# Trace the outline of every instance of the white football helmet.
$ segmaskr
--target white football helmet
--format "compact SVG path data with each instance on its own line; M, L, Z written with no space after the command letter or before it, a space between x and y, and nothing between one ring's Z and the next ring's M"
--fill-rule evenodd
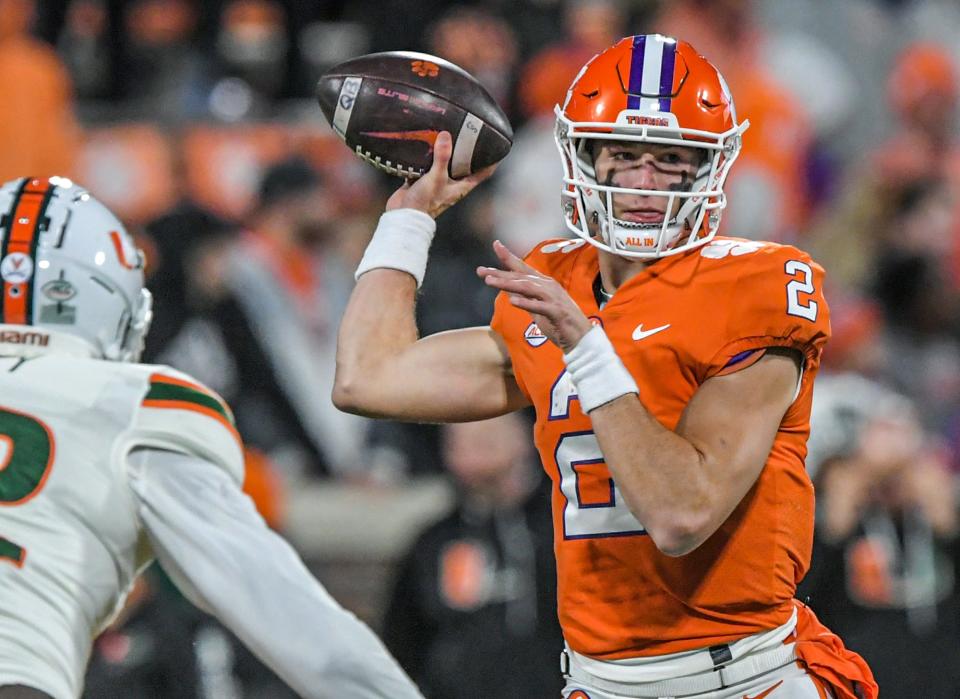
M120 221L85 190L63 177L21 178L1 185L0 197L0 353L26 355L44 352L59 345L79 348L91 356L117 361L138 361L150 322L152 298L144 286L144 257Z

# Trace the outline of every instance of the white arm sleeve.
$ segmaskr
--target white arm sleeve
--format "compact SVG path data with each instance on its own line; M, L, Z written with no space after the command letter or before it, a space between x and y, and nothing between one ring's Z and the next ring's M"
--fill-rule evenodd
M346 697L361 699L422 699L421 695L370 629L342 608L309 572L292 547L266 526L250 500L224 470L194 456L153 449L138 449L128 459L131 486L138 499L139 514L156 555L163 568L192 603L217 617L290 686L305 698Z

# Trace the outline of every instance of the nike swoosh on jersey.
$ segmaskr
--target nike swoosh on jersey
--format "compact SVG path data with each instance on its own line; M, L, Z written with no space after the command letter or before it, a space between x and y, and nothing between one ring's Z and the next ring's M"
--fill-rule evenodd
M751 697L747 695L743 695L743 699L762 699L767 696L776 689L782 684L783 684L783 680L781 680L775 684L764 691L758 694Z
M643 325L641 322L634 330L632 334L632 340L638 341L667 329L672 325L667 324L648 330L643 330Z

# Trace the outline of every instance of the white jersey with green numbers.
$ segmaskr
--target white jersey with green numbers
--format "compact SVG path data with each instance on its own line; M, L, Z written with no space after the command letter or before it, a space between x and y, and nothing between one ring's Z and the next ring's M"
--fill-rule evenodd
M137 573L153 556L139 519L136 499L128 484L127 457L136 448L145 447L194 456L224 470L239 484L243 476L242 448L227 407L217 395L186 376L167 367L115 363L66 355L48 355L31 358L0 357L0 684L24 684L42 689L56 698L79 696L93 637L114 617Z

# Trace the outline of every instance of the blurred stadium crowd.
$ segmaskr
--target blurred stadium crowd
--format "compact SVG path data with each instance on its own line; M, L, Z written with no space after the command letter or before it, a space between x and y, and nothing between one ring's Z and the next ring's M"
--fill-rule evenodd
M683 37L714 62L729 81L740 115L753 123L727 187L731 202L720 234L789 242L808 250L827 269L834 333L817 386L808 466L818 488L819 516L813 568L801 590L824 620L870 661L885 697L960 697L960 619L957 481L960 474L960 144L957 115L960 68L960 4L947 0L567 0L0 0L0 182L24 175L68 175L83 184L124 219L145 249L156 314L144 359L184 369L220 392L230 402L249 450L249 486L270 521L299 545L332 592L372 622L430 697L557 697L559 633L552 615L549 513L534 457L514 442L517 425L499 422L474 431L367 421L337 412L329 401L337 325L368 236L395 181L382 178L333 137L311 95L321 72L348 57L379 50L410 49L441 55L473 73L500 102L516 127L514 150L485 187L441 219L418 313L423 334L489 322L493 297L472 270L492 261L489 242L498 237L519 253L544 237L563 235L552 111L582 62L623 35L652 31ZM221 629L178 599L157 571L144 586L123 623L100 639L87 693L92 697L286 696ZM443 515L409 550L420 527Z

